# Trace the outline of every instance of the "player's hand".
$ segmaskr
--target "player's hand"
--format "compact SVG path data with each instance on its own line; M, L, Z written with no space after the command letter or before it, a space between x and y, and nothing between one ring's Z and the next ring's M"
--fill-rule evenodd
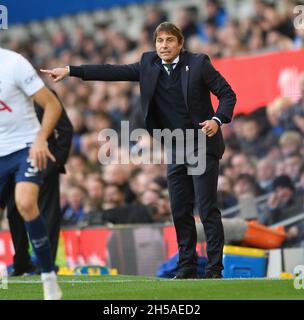
M42 138L38 137L37 137L35 141L31 147L29 153L29 158L33 161L33 165L39 169L40 170L46 169L47 167L48 158L50 158L54 163L56 160L53 154L49 151L46 140Z
M207 120L198 124L203 127L200 129L209 137L210 137L214 136L217 132L219 128L219 127L218 123L214 120Z
M69 73L68 68L64 67L65 68L55 68L50 70L48 69L40 69L41 72L49 75L55 83L60 81L69 75Z

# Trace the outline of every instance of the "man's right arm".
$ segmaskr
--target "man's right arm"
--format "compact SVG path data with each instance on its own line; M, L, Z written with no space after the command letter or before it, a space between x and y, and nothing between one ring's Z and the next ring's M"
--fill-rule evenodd
M93 65L70 66L62 68L56 68L51 70L47 70L41 69L41 72L48 74L53 80L55 82L61 81L63 79L68 76L78 77L84 80L110 81L139 81L139 72L140 62L132 64L116 65L107 64Z

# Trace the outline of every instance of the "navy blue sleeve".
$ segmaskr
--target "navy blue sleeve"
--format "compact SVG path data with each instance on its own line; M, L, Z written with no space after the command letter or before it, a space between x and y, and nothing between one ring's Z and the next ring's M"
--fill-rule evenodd
M73 76L81 78L84 80L88 80L111 81L139 81L139 71L140 63L138 62L133 64L115 65L108 64L92 65L70 66L70 76Z
M206 56L203 61L203 79L209 90L219 99L219 103L218 107L214 116L219 118L222 123L229 123L232 119L234 107L236 103L236 95L234 91L233 91L231 87L225 79L212 65L208 56Z

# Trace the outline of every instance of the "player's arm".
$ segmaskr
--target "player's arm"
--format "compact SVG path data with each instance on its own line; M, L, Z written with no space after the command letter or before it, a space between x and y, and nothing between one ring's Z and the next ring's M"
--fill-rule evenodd
M52 133L61 114L62 110L61 104L53 93L49 89L44 86L44 87L36 92L32 97L36 103L40 105L44 110L44 112L41 124L41 128L38 133L34 142L30 150L30 158L34 160L36 166L40 169L45 169L47 165L47 158L49 158L53 161L55 161L55 157L51 154L47 146L47 139L51 133Z

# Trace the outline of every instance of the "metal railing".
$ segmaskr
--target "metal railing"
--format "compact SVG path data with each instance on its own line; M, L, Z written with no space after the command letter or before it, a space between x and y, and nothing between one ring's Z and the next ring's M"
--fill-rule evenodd
M222 210L222 217L229 218L229 216L233 216L241 214L240 213L241 206L238 204L234 206L224 210ZM262 195L258 197L257 196L254 200L257 206L264 206L266 203L271 193L267 193L269 194Z
M301 213L296 215L296 216L286 219L282 221L280 221L272 225L271 226L271 227L284 226L288 226L301 221L304 221L304 212Z

